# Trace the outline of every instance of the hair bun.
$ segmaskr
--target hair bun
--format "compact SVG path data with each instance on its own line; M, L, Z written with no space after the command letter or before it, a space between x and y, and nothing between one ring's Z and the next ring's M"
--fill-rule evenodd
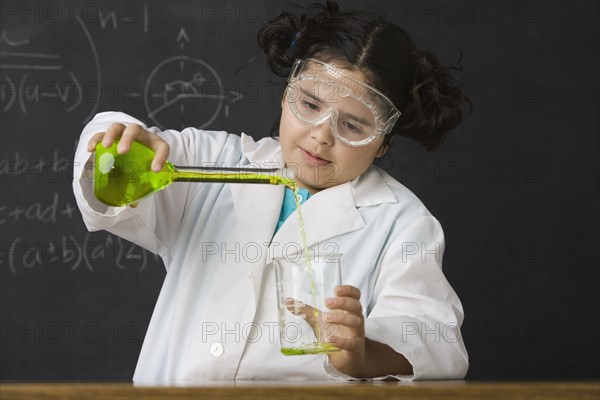
M412 101L405 109L401 118L405 122L401 129L401 135L411 137L426 147L427 150L432 150L438 147L444 140L448 131L456 127L462 119L462 104L467 103L472 107L468 98L464 95L460 84L452 72L461 68L442 65L433 53L422 50L415 50L412 54L415 66L415 75L414 84L411 91Z
M260 47L265 53L270 67L274 73L280 76L286 76L286 71L294 64L292 43L297 39L297 34L301 29L301 24L299 18L293 14L283 13L259 30L257 37L258 43Z
M328 1L325 5L317 3L311 4L308 8L304 8L300 16L288 12L284 12L272 20L259 30L257 37L258 43L261 49L265 52L270 67L274 73L280 76L286 76L298 55L303 53L307 46L303 45L303 37L310 36L311 32L322 29L333 16L339 13L339 5L334 1Z

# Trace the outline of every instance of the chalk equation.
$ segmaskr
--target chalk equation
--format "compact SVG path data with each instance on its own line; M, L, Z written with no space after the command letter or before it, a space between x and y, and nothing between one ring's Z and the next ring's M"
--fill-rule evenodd
M72 46L64 46L60 29L54 29L52 25L38 27L34 32L22 32L18 29L4 29L0 34L0 70L2 74L0 82L0 94L1 112L17 112L23 115L47 112L49 108L53 110L68 113L81 109L84 123L90 120L97 110L101 94L101 79L100 62L97 49L89 30L80 16L75 16L80 32L72 32L66 36L70 38L84 37L86 46L75 55L66 52L77 46L74 42ZM48 38L58 38L47 45Z
M68 219L72 219L78 212L74 205L69 202L61 202L59 193L55 192L50 203L46 205L40 201L31 203L26 205L12 205L0 204L0 226L7 224L11 222L17 223L21 223L25 221L32 221L38 223L57 223L59 217L64 216Z
M5 183L9 180L8 177L18 177L21 183L38 183L42 182L55 183L64 180L71 181L73 178L73 169L75 164L71 159L75 151L75 146L73 152L67 156L64 154L64 150L55 149L52 154L48 153L34 159L30 159L21 155L21 152L17 151L10 156L0 159L0 182Z
M73 272L84 271L91 273L101 268L113 268L117 270L141 273L146 269L150 262L158 262L160 257L151 253L132 243L110 234L93 234L88 232L84 235L80 235L65 233L55 240L51 240L43 242L32 242L19 236L9 241L2 242L2 250L0 258L0 265L7 267L13 276L39 269L52 269L57 272Z
M26 73L21 76L17 81L7 74L3 76L3 80L0 89L0 97L4 105L2 110L8 112L14 107L18 108L23 114L27 114L31 108L30 103L39 103L63 105L66 112L70 112L81 106L83 102L90 103L98 102L100 89L97 83L93 82L86 83L84 88L72 71L69 71L69 80L45 82L31 81L30 75Z

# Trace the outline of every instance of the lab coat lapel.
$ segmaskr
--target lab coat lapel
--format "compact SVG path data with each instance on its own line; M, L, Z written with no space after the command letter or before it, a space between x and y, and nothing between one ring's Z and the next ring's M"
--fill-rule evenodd
M248 305L252 305L254 314L259 299L264 269L269 251L269 247L278 219L281 208L285 187L280 185L263 185L241 184L239 185L230 185L234 207L235 217L235 223L228 241L230 245L239 246L241 254L239 269L236 273L242 274L246 277L245 282L252 285L247 285L240 289L246 290L250 286L252 294L246 298ZM283 167L283 159L278 141L267 139L262 139L257 143L249 136L241 134L242 152L249 162L249 166L265 168Z
M258 302L262 279L263 269L268 257L269 247L278 219L281 208L285 187L280 185L244 185L231 185L236 221L228 241L232 246L238 243L241 253L240 264L246 271L239 271L252 279L254 305Z
M354 180L319 192L314 195L305 203L301 207L308 248L317 243L326 245L326 241L332 241L331 245L323 248L336 251L335 237L364 228L365 223L358 209L362 207L374 206L383 203L394 203L398 201L396 197L385 181L385 173L374 166ZM285 255L294 249L298 250L303 248L303 244L297 212L293 212L288 218L274 237L269 254L268 262L272 261L273 257Z
M351 183L349 182L316 193L305 203L300 208L304 223L308 248L317 243L321 243L340 235L363 228L366 224L357 209L353 197ZM295 211L284 223L274 237L272 242L269 261L275 256L279 256L304 248L297 211Z

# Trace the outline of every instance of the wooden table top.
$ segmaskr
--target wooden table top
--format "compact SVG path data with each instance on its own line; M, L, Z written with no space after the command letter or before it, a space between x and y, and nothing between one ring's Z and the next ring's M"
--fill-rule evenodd
M31 382L11 383L0 383L0 396L1 400L18 399L201 399L359 399L441 399L447 400L490 399L525 399L529 400L576 399L600 400L600 381L530 382L433 381L415 382L377 382L367 381L343 382L245 381L237 382L215 382L191 386L164 386L160 387L136 386L130 383L35 383Z

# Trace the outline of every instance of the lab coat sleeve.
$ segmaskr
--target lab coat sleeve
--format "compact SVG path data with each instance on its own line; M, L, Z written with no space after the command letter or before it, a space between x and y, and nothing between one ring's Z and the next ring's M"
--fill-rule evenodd
M444 245L443 231L438 221L433 216L422 216L400 234L391 244L383 256L375 285L371 311L365 321L366 338L385 344L406 357L413 367L413 376L384 376L375 379L421 380L446 379L463 379L468 369L468 358L460 330L464 315L461 302L443 274L441 267ZM350 379L347 375L341 374L325 359L325 369L333 378Z
M84 128L75 154L73 187L76 200L86 226L89 231L105 230L132 242L162 257L167 268L171 258L170 247L177 236L188 198L192 195L192 185L182 183L170 186L166 189L142 200L136 208L126 207L110 207L98 201L93 194L93 163L92 156L87 150L87 142L96 132L105 132L110 125L117 122L125 125L138 124L165 140L170 146L169 160L178 165L199 165L203 163L216 162L222 154L227 142L233 140L233 136L224 132L202 131L187 129L181 132L171 131L161 131L157 128L148 128L140 121L126 114L118 112L105 112L96 115Z

